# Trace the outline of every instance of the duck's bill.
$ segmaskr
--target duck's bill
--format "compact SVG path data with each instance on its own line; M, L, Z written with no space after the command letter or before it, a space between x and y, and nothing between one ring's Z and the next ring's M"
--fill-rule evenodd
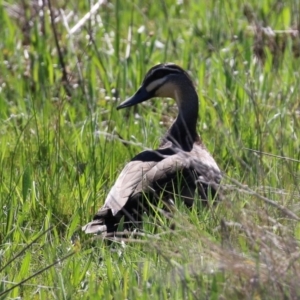
M117 108L118 109L120 109L136 105L137 104L147 100L151 98L151 96L149 92L143 87L140 87L138 91L131 97L120 104Z

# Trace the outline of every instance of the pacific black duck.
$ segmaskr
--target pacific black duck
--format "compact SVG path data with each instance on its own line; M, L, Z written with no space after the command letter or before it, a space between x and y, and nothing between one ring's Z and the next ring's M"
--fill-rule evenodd
M158 149L143 151L126 164L109 193L104 204L95 215L93 220L81 228L86 233L112 233L116 231L119 223L123 217L124 224L139 222L143 213L147 208L147 201L156 204L159 198L166 203L173 203L174 193L179 194L186 205L192 206L196 190L202 201L207 201L208 193L215 197L222 176L217 164L205 147L196 131L198 115L198 97L190 76L181 67L171 63L164 63L155 66L149 70L144 79L141 86L135 94L117 107L119 109L132 106L155 97L167 97L172 98L176 101L179 113L173 124L164 136Z

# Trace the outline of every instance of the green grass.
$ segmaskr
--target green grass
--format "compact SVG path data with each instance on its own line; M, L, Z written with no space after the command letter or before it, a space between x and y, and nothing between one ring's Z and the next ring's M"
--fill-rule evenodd
M283 208L299 216L300 115L298 37L276 31L299 27L299 5L297 1L187 1L163 1L151 4L146 1L116 1L105 3L75 34L67 34L90 9L90 1L51 1L54 24L51 19L47 2L43 8L35 1L0 1L1 38L0 51L0 299L293 299L300 298L300 256L299 252L300 226ZM111 243L82 235L80 229L103 203L108 192L125 163L142 149L158 147L160 138L177 115L174 101L154 99L135 108L117 111L116 105L135 92L148 69L157 63L171 61L189 70L199 93L200 102L198 130L204 142L226 175L224 180L225 200L215 208L188 210L180 204L173 221L176 225L174 232L169 229L169 221L158 215L160 222L155 227L153 218L145 219L144 234ZM275 36L266 36L252 30L255 23L275 30ZM263 49L264 56L255 58L258 49Z

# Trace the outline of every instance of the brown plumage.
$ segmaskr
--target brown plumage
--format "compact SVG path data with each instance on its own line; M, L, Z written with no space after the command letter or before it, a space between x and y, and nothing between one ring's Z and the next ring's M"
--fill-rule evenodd
M118 106L118 109L132 106L154 97L169 97L175 99L179 112L175 121L164 136L158 149L143 151L133 158L123 169L109 193L104 204L95 215L93 221L81 228L87 233L112 233L116 231L119 222L124 216L124 224L141 222L143 212L148 209L148 203L145 199L156 205L160 198L167 204L173 203L174 193L180 194L182 200L190 207L193 203L196 190L203 201L207 200L209 188L214 198L222 176L216 163L203 144L196 130L198 115L198 97L192 81L187 73L181 68L173 63L158 64L148 71L139 90L131 97Z

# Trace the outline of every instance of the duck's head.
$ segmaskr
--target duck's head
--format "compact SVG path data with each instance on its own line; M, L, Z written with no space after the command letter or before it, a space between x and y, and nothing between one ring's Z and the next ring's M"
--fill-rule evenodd
M172 63L162 63L164 64L159 64L151 68L146 75L143 81L141 86L138 90L133 96L126 100L116 108L119 109L132 106L150 99L156 97L167 97L172 98L176 100L178 105L180 106L180 102L182 98L180 94L184 92L185 88L192 87L193 89L193 84L191 79L187 72L177 65Z

